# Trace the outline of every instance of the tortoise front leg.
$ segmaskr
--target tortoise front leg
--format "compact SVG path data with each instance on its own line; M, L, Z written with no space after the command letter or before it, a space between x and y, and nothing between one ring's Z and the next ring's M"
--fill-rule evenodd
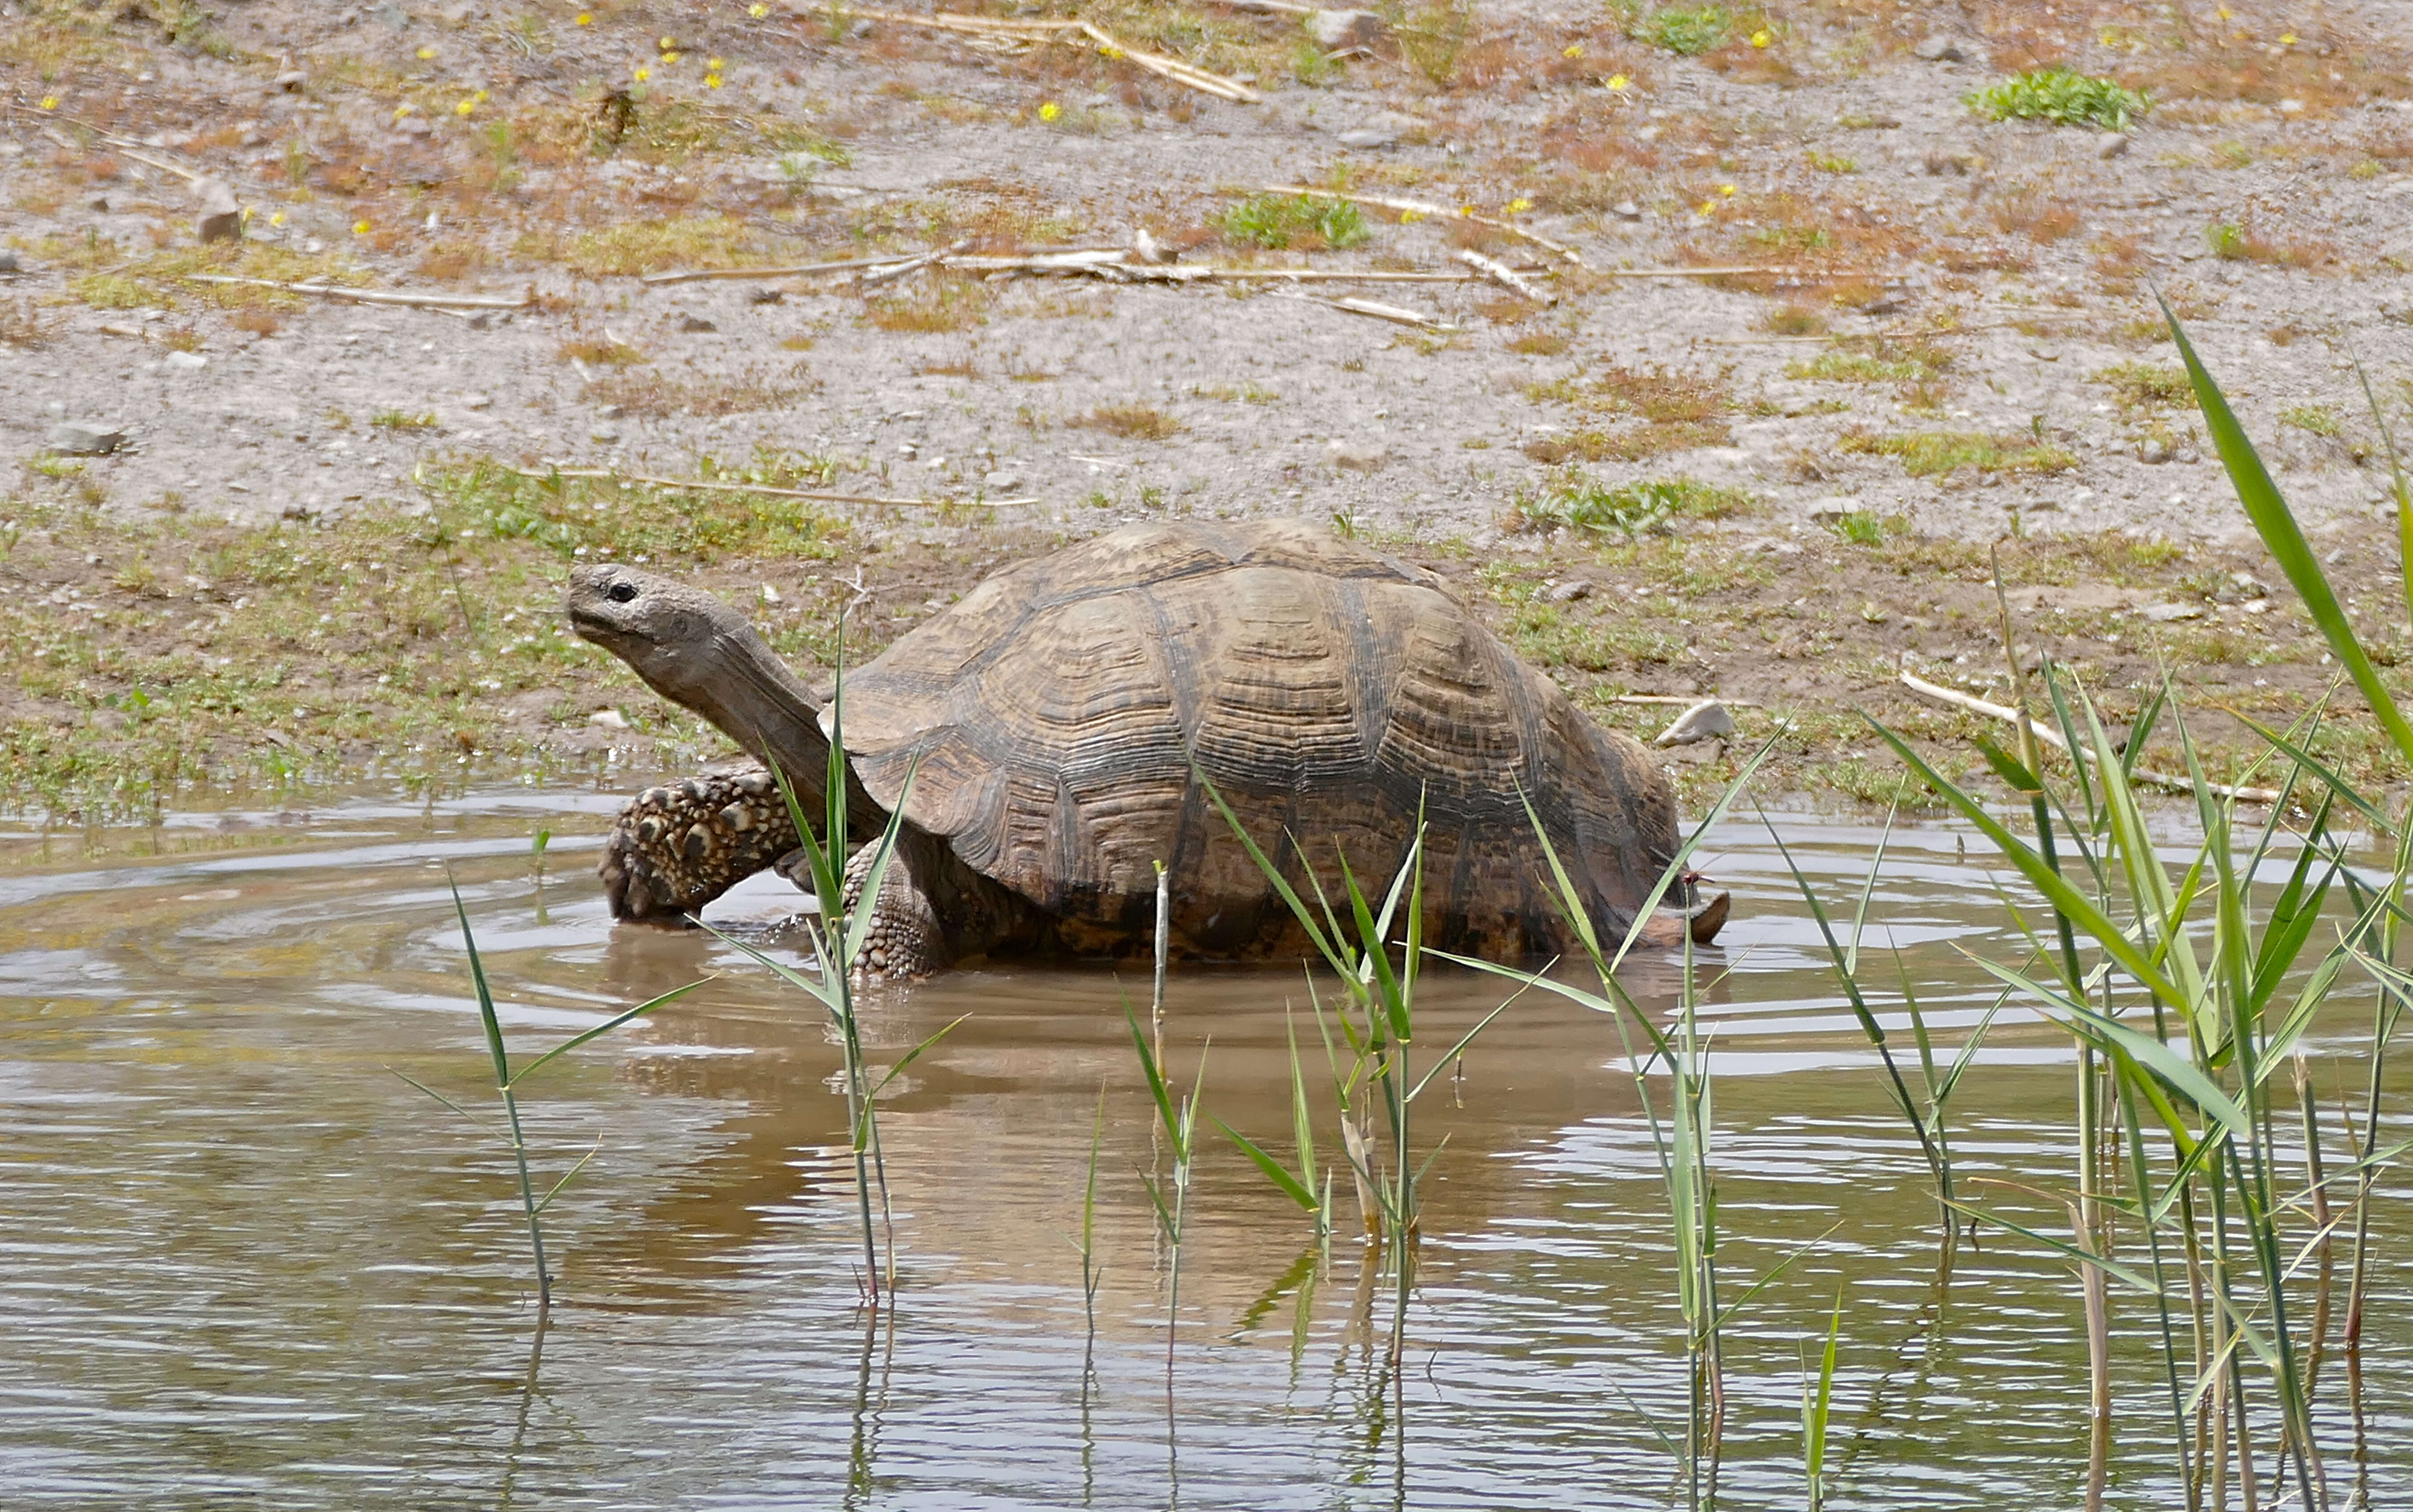
M882 878L880 897L872 902L872 921L855 967L858 978L917 978L928 976L953 961L925 872L931 869L942 846L918 835L905 835L901 840ZM879 846L865 845L849 863L844 877L844 906L851 915L862 903L861 894Z
M710 774L647 790L628 803L607 839L598 869L614 919L676 924L748 877L766 868L798 846L798 837L784 802L767 770Z

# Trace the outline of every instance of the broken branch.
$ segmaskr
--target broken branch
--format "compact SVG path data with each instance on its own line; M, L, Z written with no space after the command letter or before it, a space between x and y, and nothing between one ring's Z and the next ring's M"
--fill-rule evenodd
M1470 249L1461 249L1456 255L1458 260L1532 303L1547 306L1556 304L1556 296L1535 287L1532 282L1504 265Z
M535 302L528 294L508 298L356 289L308 282L295 283L224 274L185 274L186 280L209 284L257 287L295 293L377 304L452 310L515 310L532 307Z
M810 276L826 274L886 267L912 260L909 256L845 259L832 262L768 267L669 271L644 275L640 282L650 287L698 281L757 280Z
M673 489L711 492L733 492L805 500L896 506L948 507L971 502L991 506L1028 505L1043 502L1034 497L974 500L888 497L830 491L790 489L739 482L676 479L601 468L555 468L538 469L512 467L508 470L521 477L538 481L570 479L614 481Z
M1948 704L2017 725L2021 716L2015 710L1927 681L1905 670L1899 674L1902 684L1916 692ZM2258 804L2277 804L2282 794L2274 790L2206 782L2202 788L2213 795ZM2131 780L2178 793L2194 793L2198 785L2190 778L2138 766L2130 772ZM2037 740L2070 754L2070 746L2061 735L2029 720L2029 728ZM2084 749L2078 753L2090 762L2099 761L2095 751Z

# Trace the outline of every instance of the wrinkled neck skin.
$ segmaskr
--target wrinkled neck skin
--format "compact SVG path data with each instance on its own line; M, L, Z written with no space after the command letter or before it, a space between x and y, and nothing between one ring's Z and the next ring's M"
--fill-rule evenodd
M710 643L699 655L665 647L629 664L660 695L702 716L757 758L778 768L808 817L817 820L825 808L830 745L819 722L819 708L793 672L734 611L722 606L712 617ZM850 827L859 836L877 835L888 817L849 774Z

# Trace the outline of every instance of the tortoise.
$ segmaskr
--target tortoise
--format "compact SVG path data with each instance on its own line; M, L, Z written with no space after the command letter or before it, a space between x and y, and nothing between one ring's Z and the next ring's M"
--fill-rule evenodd
M1388 884L1423 823L1427 941L1490 960L1561 955L1576 944L1533 829L1536 816L1604 940L1621 939L1678 848L1677 807L1667 775L1635 740L1594 725L1547 676L1519 660L1424 571L1302 522L1137 524L999 571L843 679L849 821L860 839L878 835L900 800L904 817L862 964L876 973L914 976L980 956L1117 954L1153 938L1158 863L1167 868L1173 943L1186 956L1249 959L1296 949L1295 919L1203 788L1207 782L1295 885L1309 867L1336 898L1341 856L1370 890ZM614 563L572 570L567 609L577 634L622 658L655 691L705 718L761 763L777 762L808 814L824 806L830 733L821 699L718 597L661 576ZM754 765L648 789L625 806L599 867L614 918L675 923L799 846L785 803L765 767ZM1727 909L1680 877L1644 932L1663 943L1712 939Z

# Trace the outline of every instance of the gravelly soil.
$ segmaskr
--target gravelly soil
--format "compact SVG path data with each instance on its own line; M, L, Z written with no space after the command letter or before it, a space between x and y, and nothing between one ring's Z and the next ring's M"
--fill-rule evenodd
M1967 554L1922 556L1900 543L2126 532L2184 549L2096 575L2083 551L2052 556L2055 592L2097 577L2113 599L2069 609L2099 618L2179 595L2218 624L2213 586L2258 562L2190 405L2149 381L2175 360L2154 323L2154 287L2178 307L2299 508L2376 593L2391 565L2362 544L2386 473L2349 353L2400 421L2413 390L2413 78L2387 5L2179 7L1996 3L1920 11L1848 0L1775 6L1702 58L1680 58L1595 8L1485 3L1441 87L1388 37L1356 60L1301 62L1295 17L1127 6L1094 11L1122 37L1253 79L1261 103L1218 101L1071 47L1004 51L910 25L742 6L77 5L0 6L0 215L21 269L1 291L0 435L13 511L267 522L428 507L421 478L480 462L608 467L677 477L762 454L845 491L948 500L928 510L828 509L859 541L917 540L970 571L984 534L1034 542L1165 511L1307 513L1449 562L1531 651L1547 586L1586 574L1613 588L1627 548L1525 528L1567 480L1691 479L1749 492L1748 507L1682 525L1687 593L1715 603L1668 628L1681 650L1560 660L1602 690L1765 688L1808 703L1850 704L1922 612L1972 589ZM1424 311L1456 332L1408 331L1265 285L1173 289L919 274L869 291L832 278L644 286L638 272L925 250L1122 245L1142 230L1198 262L1443 270L1470 245L1548 285L1548 309L1488 283L1325 287ZM1351 250L1249 247L1217 228L1240 189L1298 181L1475 209L1574 247L1584 266L1458 217L1366 213L1370 239ZM1979 120L1961 97L2015 67L2056 60L2152 87L2157 105L2128 133ZM175 276L199 266L451 292L536 293L540 307L480 319L207 289ZM2242 686L2318 686L2315 655L2246 633L2182 646ZM200 249L182 170L221 177L251 214L243 247ZM1807 608L1857 660L1766 666L1769 616ZM1993 444L1992 460L1915 477L1896 451L1923 437ZM122 426L126 450L79 461L51 455L58 421ZM2152 635L2117 638L2092 663L2108 681L2142 671ZM1831 533L1843 515L1897 542L1880 565ZM1704 265L1777 269L1728 278L1625 278L1620 271ZM1984 653L1975 598L1947 658ZM1602 594L1567 616L1630 615L1630 595ZM65 550L41 556L59 591L79 569ZM1918 57L1927 37L1952 40L1961 62Z

